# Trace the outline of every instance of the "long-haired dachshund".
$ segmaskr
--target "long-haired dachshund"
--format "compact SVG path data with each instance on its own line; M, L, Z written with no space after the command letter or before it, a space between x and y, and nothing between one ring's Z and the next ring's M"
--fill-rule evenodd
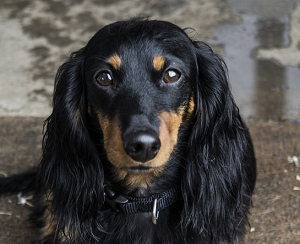
M37 171L0 179L0 193L14 193L20 191L35 191L34 207L31 218L41 231L40 244L61 243L146 244L175 244L242 243L248 224L247 217L256 178L256 167L253 149L248 130L242 121L229 88L225 63L205 43L191 40L183 30L168 22L143 19L132 19L111 24L98 31L84 48L72 54L68 61L59 68L56 78L52 113L45 123L42 158Z

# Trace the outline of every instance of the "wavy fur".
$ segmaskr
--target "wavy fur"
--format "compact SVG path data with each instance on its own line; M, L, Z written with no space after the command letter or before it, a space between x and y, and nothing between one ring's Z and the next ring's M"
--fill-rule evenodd
M43 156L38 169L37 178L37 188L34 180L30 183L36 190L36 207L31 217L43 231L40 243L121 243L147 244L162 243L166 244L199 243L207 244L232 243L241 243L246 230L248 213L256 176L255 158L249 132L242 120L229 88L226 64L205 43L190 40L186 34L176 26L167 22L142 19L135 19L127 21L115 23L104 28L95 35L84 48L72 54L67 62L60 67L56 77L52 113L45 123L45 134L43 142ZM152 179L145 189L127 187L123 181L113 176L113 166L107 157L104 139L104 132L97 119L97 108L107 104L98 105L90 93L89 86L91 59L103 61L106 56L99 51L103 47L109 48L120 47L124 42L123 57L126 53L134 53L129 41L146 54L157 51L167 50L177 58L183 58L182 70L186 66L187 79L180 89L182 102L173 102L186 107L184 117L180 126L176 145L165 166L162 174ZM119 213L107 206L104 201L103 184L109 184L121 194L135 196L146 196L152 193L159 193L171 187L180 187L182 199L161 212L157 227L150 222L151 214L143 213L127 215ZM0 179L1 194L16 188L21 183L7 179ZM171 103L171 98L161 103L166 105L165 111L177 111ZM143 89L137 89L134 94L141 97L151 95L151 90L143 94ZM180 43L182 49L179 53L169 43ZM187 100L193 98L195 108L187 107ZM105 39L105 35L116 35L114 39ZM111 117L104 107L102 113ZM9 188L6 183L18 185ZM108 94L103 93L102 99ZM146 45L149 50L144 50ZM152 106L150 100L148 106ZM121 111L121 107L115 109Z

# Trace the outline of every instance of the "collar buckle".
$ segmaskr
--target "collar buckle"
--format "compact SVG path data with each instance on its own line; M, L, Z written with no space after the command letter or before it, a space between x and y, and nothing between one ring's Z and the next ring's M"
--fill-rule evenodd
M124 204L128 202L128 199L123 196L124 195L117 194L110 188L106 185L104 187L104 192L105 202L111 206L111 208L118 212L120 211L119 205L122 204Z
M104 198L106 203L114 210L118 212L126 214L130 214L146 212L151 213L152 220L153 224L157 224L157 222L159 215L159 211L163 210L180 199L180 192L178 188L172 188L164 192L146 197L134 197L126 196L118 194L111 189L108 185L104 185Z

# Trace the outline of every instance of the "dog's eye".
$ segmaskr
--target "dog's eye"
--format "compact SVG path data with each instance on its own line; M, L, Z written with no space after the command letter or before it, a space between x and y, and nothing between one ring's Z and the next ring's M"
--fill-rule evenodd
M163 79L165 81L163 82L170 83L178 81L181 76L180 72L174 69L170 69L168 70L164 73Z
M113 79L110 73L106 71L104 71L100 73L96 78L97 82L102 86L109 86L113 84Z

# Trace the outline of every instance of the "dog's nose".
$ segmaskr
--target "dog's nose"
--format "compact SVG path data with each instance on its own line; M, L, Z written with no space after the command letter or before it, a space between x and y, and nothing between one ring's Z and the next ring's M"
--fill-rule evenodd
M152 131L137 131L126 135L124 139L124 147L127 154L130 155L133 160L144 163L154 158L157 154L160 148L161 144L160 140L156 132Z

